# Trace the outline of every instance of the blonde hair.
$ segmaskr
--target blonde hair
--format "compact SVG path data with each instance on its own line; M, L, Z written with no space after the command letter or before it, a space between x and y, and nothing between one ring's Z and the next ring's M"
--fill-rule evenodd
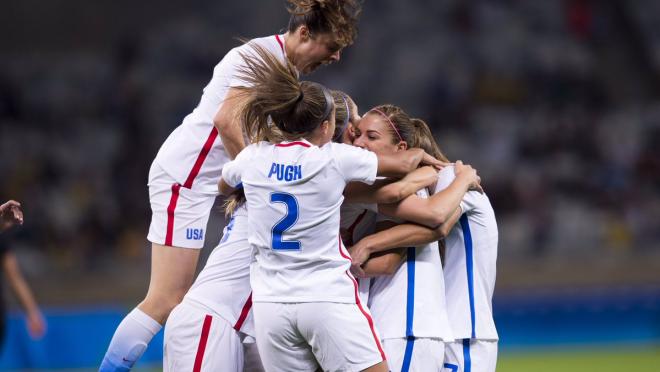
M259 139L296 139L306 137L322 123L330 118L334 109L334 103L329 90L320 84L308 81L298 81L294 66L287 60L285 65L278 60L268 51L259 45L248 43L252 50L248 53L242 52L241 56L245 61L245 65L239 68L238 75L248 86L238 87L240 97L245 98L243 106L240 110L239 115L247 135L252 142ZM273 126L279 129L280 133L274 131Z
M357 25L359 16L361 12L361 5L359 1L353 0L287 0L288 4L287 10L291 14L288 26L288 32L294 32L300 25L305 25L312 34L319 33L331 33L340 47L345 47L352 44L357 36Z
M246 202L246 198L244 192L245 191L241 188L237 189L225 199L223 206L225 212L225 216L228 217L232 215L240 206Z
M423 149L427 153L439 160L445 162L450 162L445 155L444 155L436 141L429 127L422 119L416 118L412 118L411 121L415 129L412 141L409 146Z

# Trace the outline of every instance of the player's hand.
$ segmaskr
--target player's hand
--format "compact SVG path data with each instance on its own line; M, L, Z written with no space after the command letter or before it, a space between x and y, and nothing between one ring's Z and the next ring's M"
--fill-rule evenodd
M17 224L19 225L23 224L23 213L21 209L21 205L18 201L10 200L0 206L0 232L8 229Z
M370 254L370 250L366 245L361 242L365 241L363 240L349 248L349 252L351 257L351 272L357 277L362 278L366 277L366 274L362 268L362 266L369 258Z
M36 311L31 311L26 314L26 325L28 332L33 340L39 340L45 335L47 326L43 316L38 310L34 310Z
M422 161L421 159L420 165L427 165L432 166L437 169L440 170L449 165L451 165L451 163L449 163L443 162L435 158L429 154L425 152L423 152Z
M483 189L480 184L481 179L478 175L476 170L471 165L465 164L459 160L455 162L454 168L455 176L465 181L468 185L468 190L478 191L483 194L484 193Z

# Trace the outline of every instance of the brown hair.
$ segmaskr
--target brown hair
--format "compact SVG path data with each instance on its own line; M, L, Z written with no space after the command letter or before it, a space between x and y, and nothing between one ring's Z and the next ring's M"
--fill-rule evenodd
M438 160L445 162L450 162L445 155L444 155L436 141L429 127L423 120L416 118L412 118L411 121L415 128L414 138L412 139L412 143L408 142L410 147L420 148Z
M366 114L375 115L384 120L387 125L388 129L392 135L392 144L396 144L400 141L403 141L407 143L409 147L413 147L412 142L414 139L416 129L409 115L399 107L391 104L384 104L373 108Z
M445 162L449 162L442 152L436 142L428 126L423 120L416 118L412 118L404 111L400 107L389 104L384 104L371 109L367 114L377 115L386 121L388 129L392 135L392 144L396 144L400 141L405 141L409 148L420 148L437 159ZM386 118L381 117L385 114Z
M275 58L271 53L260 46L252 43L248 43L252 50L246 53L240 53L245 62L238 72L240 78L248 85L236 88L241 90L240 96L245 97L244 105L240 111L240 118L251 141L267 138L271 140L279 136L271 130L273 124L281 130L281 137L288 139L295 139L305 137L331 116L334 108L334 102L329 90L320 84L308 81L298 81L294 66L287 60L285 65Z
M291 15L288 26L288 32L294 32L300 25L305 25L312 34L317 33L329 33L334 35L336 41L341 48L352 44L357 36L357 24L361 8L360 2L356 0L287 0L288 4L287 9Z
M335 132L333 136L333 141L340 141L342 136L348 125L351 118L350 115L350 104L351 106L350 98L347 94L341 91L337 90L332 90L331 93L334 100L335 110Z

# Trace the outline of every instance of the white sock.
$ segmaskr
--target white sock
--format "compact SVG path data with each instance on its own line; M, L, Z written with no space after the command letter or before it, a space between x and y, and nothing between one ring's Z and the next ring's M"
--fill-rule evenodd
M114 334L104 358L99 369L100 372L125 372L130 370L134 364L143 354L154 335L160 331L162 327L158 322L136 307L125 317L117 328Z

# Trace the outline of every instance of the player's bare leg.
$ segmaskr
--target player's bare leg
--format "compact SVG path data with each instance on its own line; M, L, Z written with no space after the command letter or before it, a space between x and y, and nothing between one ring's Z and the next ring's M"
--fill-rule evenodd
M152 243L151 274L149 288L145 299L139 304L138 308L162 325L166 320L173 308L179 304L192 284L200 253L199 249L171 247Z

